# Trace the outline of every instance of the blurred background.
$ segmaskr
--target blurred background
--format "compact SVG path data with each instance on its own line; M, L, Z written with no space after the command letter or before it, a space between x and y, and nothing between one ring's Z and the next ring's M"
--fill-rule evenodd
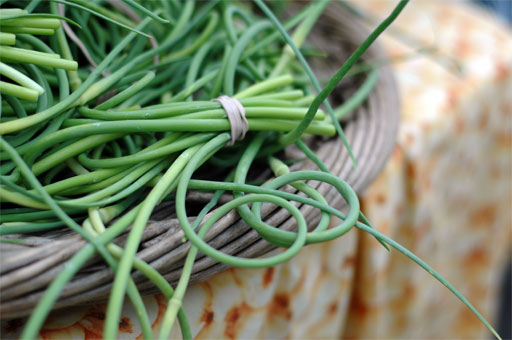
M494 13L503 20L507 21L508 23L512 23L512 1L506 0L479 0L478 3L485 8Z
M512 187L511 177L512 115L511 79L512 59L511 31L512 1L418 1L411 2L387 33L379 40L392 60L402 102L402 118L396 151L387 168L364 195L365 212L378 228L411 249L435 268L489 316L503 338L512 339L510 263ZM350 330L343 334L350 338L378 338L381 333L393 338L442 338L492 338L483 330L461 309L457 311L457 303L439 288L427 282L422 274L393 256L382 266L375 258L387 257L366 240L359 243L360 253L377 253L358 263L360 290L356 287L349 311ZM372 28L391 11L394 1L347 1L353 13L363 19ZM409 296L400 299L398 292L389 292L397 285L409 290ZM424 330L418 318L429 320ZM361 314L362 307L370 308L370 312ZM385 315L390 310L399 315ZM375 275L384 270L387 274Z
M501 293L503 298L499 308L499 315L497 323L499 329L498 331L504 339L512 339L512 259L510 259L504 272L502 282ZM512 23L512 1L507 0L497 1L485 1L481 0L477 3L511 26Z

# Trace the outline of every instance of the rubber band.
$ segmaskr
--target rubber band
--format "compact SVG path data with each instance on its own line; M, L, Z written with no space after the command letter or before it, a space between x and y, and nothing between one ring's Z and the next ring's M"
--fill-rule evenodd
M238 140L242 140L249 129L248 122L245 116L246 114L245 108L243 106L237 99L224 95L223 95L211 100L214 101L219 102L224 109L226 113L230 123L231 127L231 141L226 145L232 145Z

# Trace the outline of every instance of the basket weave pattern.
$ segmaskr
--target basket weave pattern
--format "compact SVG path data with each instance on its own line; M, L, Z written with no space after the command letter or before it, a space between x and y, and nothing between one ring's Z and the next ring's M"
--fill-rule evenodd
M346 181L358 192L363 191L380 172L394 147L399 117L397 92L390 68L385 66L381 68L378 83L366 102L344 121L344 131L358 161L358 170L354 171L348 154L339 138L312 138L307 142L333 173ZM0 288L1 292L0 317L4 319L28 315L42 296L45 288L56 276L71 257L87 243L65 229L26 237L28 245L3 248L0 263ZM145 230L137 256L159 271L169 282L176 282L179 278L184 259L190 246L190 242L182 243L183 234L173 212L173 201L161 205L157 208ZM241 220L236 212L230 212L216 223L205 237L209 244L227 254L245 257L261 256L276 248L264 240ZM319 23L312 40L321 48L335 54L335 64L339 65L347 57L339 50L350 51L366 37L367 33L350 15L333 3L332 10L328 10ZM64 289L55 307L60 308L67 306L100 302L108 298L114 274L97 256L87 263L84 267ZM295 222L288 211L269 204L263 204L261 215L265 222L283 230L294 230ZM203 281L227 267L199 253L193 269L192 282ZM334 208L342 209L344 205L342 197L331 186L308 180L309 185L317 189ZM320 218L320 211L310 206L300 206L300 210L310 227L316 226ZM135 271L132 276L142 294L154 293L157 289L141 274ZM187 201L199 204L209 200L208 195L190 192ZM365 55L366 59L384 58L382 51L374 45ZM317 167L308 160L293 165L292 170L311 170ZM295 147L286 149L286 157L290 159L304 157ZM113 241L122 246L126 239L126 233ZM281 190L296 192L292 187L286 187ZM348 90L336 95L347 95Z

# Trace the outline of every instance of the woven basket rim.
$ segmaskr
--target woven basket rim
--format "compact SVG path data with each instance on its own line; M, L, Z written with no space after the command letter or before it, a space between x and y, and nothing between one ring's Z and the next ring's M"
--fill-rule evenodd
M382 66L378 83L366 102L356 110L345 123L344 131L358 161L358 170L354 170L348 154L339 138L313 138L309 142L332 173L347 181L359 194L367 187L382 169L394 148L399 120L399 108L398 93L390 66ZM39 300L46 287L59 272L69 258L75 254L86 243L78 235L47 242L18 254L17 262L12 256L0 259L0 287L1 291L0 318L6 319L28 315ZM181 242L183 235L176 218L149 222L144 232L142 246L137 255L164 275L170 282L175 283L179 277L183 261L190 244ZM242 221L235 212L231 212L216 223L206 237L210 245L228 254L246 257L262 256L275 249ZM101 302L108 298L113 275L106 265L101 264L99 257L89 262L65 288L54 308ZM367 35L368 31L340 5L332 3L313 33L315 37L337 42L348 41L357 46ZM191 282L203 281L228 268L199 253L193 269ZM294 230L295 223L286 210L263 204L262 216L267 223L284 230ZM330 205L338 209L344 209L344 202L334 189L324 183L306 181L325 196ZM312 207L298 205L309 225L314 226L320 220L320 212ZM139 273L133 273L133 278L143 294L151 294L158 290ZM367 51L364 58L369 59L386 56L381 48L375 45ZM317 169L310 160L293 165L292 170ZM291 147L286 149L286 157L298 156L298 149ZM125 234L113 241L122 244ZM283 190L294 191L288 187Z

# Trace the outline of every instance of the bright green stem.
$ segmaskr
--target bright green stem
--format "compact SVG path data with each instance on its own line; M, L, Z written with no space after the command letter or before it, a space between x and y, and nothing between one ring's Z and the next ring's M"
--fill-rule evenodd
M218 76L213 85L210 97L215 98L219 96L222 85L223 79L227 65L229 61L229 57L231 53L232 49L231 45L227 44L224 47L224 53L221 65L219 69L219 71Z
M4 187L0 186L0 202L7 202L14 203L18 205L31 208L44 210L50 208L45 204L17 192L13 192L4 188Z
M44 56L39 53L34 53L33 51L25 50L7 46L0 46L0 59L4 61L4 59L18 63L27 63L58 68L61 68L67 70L77 70L78 66L77 62L70 60L63 59L50 56Z
M0 81L0 93L14 96L23 99L33 102L37 102L37 99L40 93L36 90L21 86L16 85L2 81Z
M20 339L35 339L43 323L64 287L74 276L80 269L95 253L95 248L90 242L77 252L67 263L52 282L47 289L30 316L21 335ZM97 239L101 244L105 244L109 242L125 230L133 220L140 207L135 207L118 220L106 230L106 232L99 236ZM126 204L120 204L109 208L117 209L117 215L126 209Z
M257 42L250 48L245 51L240 59L243 61L248 57L259 52L264 48L276 40L280 37L280 32L273 32L266 37L261 40ZM313 3L309 6L305 7L302 11L286 22L282 25L285 29L289 29L293 27L310 14L311 8L316 5Z
M162 62L182 58L191 54L199 48L210 38L214 31L218 23L219 17L218 13L214 12L210 12L210 19L199 37L190 45L179 51L172 53L164 58L163 58Z
M0 32L0 44L5 45L14 45L16 41L16 35L12 33L10 33Z
M155 73L149 70L142 78L132 85L123 91L101 104L94 108L100 110L106 110L111 108L121 103L132 96L137 93L145 87L150 81L154 79Z
M22 18L15 18L7 20L2 20L1 24L2 28L7 27L13 26L18 26L34 28L56 29L60 28L60 20L53 18L38 18L24 17Z
M356 50L329 81L325 88L320 92L311 105L309 109L309 114L312 116L307 116L295 130L281 137L279 142L283 145L288 145L296 141L303 133L305 129L311 122L313 118L313 113L317 110L321 103L325 101L327 97L335 88L345 75L363 54L373 43L382 32L392 23L407 4L408 0L402 0L393 11L369 36ZM259 3L262 3L261 0L255 0ZM335 117L330 117L336 122Z
M170 333L178 311L180 308L190 277L191 272L197 253L197 248L191 247L187 255L184 266L177 288L176 293L172 295L172 300L170 297L166 311L164 315L159 337L159 339L167 339ZM217 190L210 201L200 212L197 216L192 226L194 230L198 227L208 212L215 207L217 203L224 191L222 190ZM232 176L231 172L226 179L229 180ZM220 142L221 146L224 142ZM203 232L199 231L201 235Z
M346 115L354 110L366 100L371 92L374 88L377 83L379 76L379 72L377 68L373 68L366 78L365 81L359 89L346 101L339 107L334 111L337 120L343 119Z
M289 184L296 189L306 194L312 198L328 206L328 203L324 197L315 189L306 183L302 181L297 181ZM269 157L268 161L269 165L273 172L276 177L278 177L290 173L290 168L282 161L275 157ZM329 224L331 219L330 214L322 211L322 216L320 221L318 225L314 230L317 232L325 230L329 227Z
M179 16L179 19L173 29L165 39L163 44L169 42L181 34L189 22L193 13L195 5L195 0L187 0L185 3Z
M71 159L67 159L66 162L67 166L77 175L83 175L91 173L86 169L73 158L69 158Z
M60 51L62 54L63 58L69 60L73 60L73 57L67 41L65 33L62 27L58 29L57 28L56 33L57 40L59 47ZM71 89L74 91L79 88L82 83L77 71L72 70L68 70L69 81ZM58 8L56 2L51 2L50 5L51 9L54 14L58 14Z
M6 150L10 154L13 161L17 164L20 171L26 178L29 183L34 187L43 198L46 203L51 207L59 218L71 229L86 239L90 245L94 246L99 253L103 256L109 265L115 268L116 264L115 261L105 248L104 246L97 238L93 237L85 231L71 218L63 211L43 188L34 175L30 171L17 152L0 137L0 147ZM39 318L39 322L29 328L33 331L37 331L41 325L42 321L46 315L42 315L42 318Z
M324 172L332 175L330 171L323 162L305 143L299 139L295 143L300 150L311 160L315 163L320 170ZM374 228L364 215L360 211L360 219L365 223L371 227ZM378 242L382 244L386 250L390 251L390 249L388 245L383 241L382 240L377 238Z
M45 110L30 116L15 120L10 122L0 123L0 135L2 135L13 132L19 131L42 122L62 112L72 105L94 82L100 74L119 54L135 37L135 33L130 32L109 54L89 76L85 82L78 89L55 105ZM150 19L148 18L139 24L138 28L142 29L144 27L149 23Z
M444 278L416 255L392 239L372 228L357 221L356 227L382 240L403 254L423 268L425 270L451 291L454 295L468 307L497 339L501 339L501 338L496 331L488 322L468 300Z
M226 118L222 119L192 119L169 118L165 119L135 120L111 121L100 121L71 127L60 130L41 139L37 146L26 152L26 156L37 154L43 151L47 148L60 142L66 141L72 138L78 138L107 133L129 133L152 132L219 132L230 131L230 123ZM299 124L297 121L287 120L248 118L249 130L256 131L291 131ZM320 135L333 136L335 131L332 125L321 122L315 122L306 128L306 132Z
M104 333L104 338L109 339L117 339L118 324L124 296L126 289L126 283L133 265L133 260L137 251L144 228L154 207L161 199L167 189L179 176L182 170L201 145L197 145L186 150L178 157L160 180L157 186L155 186L144 201L136 218L127 240L124 252L119 265L119 269L116 274L113 285L107 309Z
M204 85L208 83L216 77L218 73L218 70L214 70L205 75L199 79L197 80L188 87L184 89L178 93L167 102L176 102L181 101L190 96L199 89L203 87Z
M140 323L144 339L154 339L153 334L148 314L146 308L135 283L132 278L129 278L127 289L127 293L133 305L135 312ZM98 208L91 208L89 211L89 218L83 224L84 229L88 231L92 236L96 237L105 231L105 228ZM118 247L114 244L108 244L107 249L112 254L112 247ZM112 267L112 270L117 270L117 265ZM112 219L107 216L105 216L106 221ZM108 209L106 209L107 213Z
M2 11L0 13L0 19L4 19L3 18L15 15L28 14L28 12L19 8L5 8L7 9L2 9Z
M50 169L58 164L83 152L95 147L116 139L122 137L122 134L106 134L104 135L97 135L91 136L81 139L76 142L69 145L35 163L32 167L32 171L36 176Z
M104 169L92 172L83 173L63 180L46 185L44 188L49 194L54 194L74 187L78 187L82 185L90 184L98 182L104 179L108 178L117 174L125 168L116 168L114 169ZM69 164L71 160L76 163L76 162L73 158L65 162ZM82 165L77 163L80 167Z
M68 6L75 7L93 14L101 18L114 24L122 27L133 32L149 38L149 35L137 29L133 28L134 24L123 16L109 10L102 6L98 5L94 2L83 0L73 0L73 2L62 0L52 0L54 1Z
M304 42L307 36L315 23L324 10L326 6L330 3L330 0L321 0L312 7L308 13L308 15L300 25L296 29L291 37L292 40L295 45L300 48ZM282 54L275 67L271 73L269 77L271 78L279 75L288 64L293 57L294 53L290 46L288 45L284 47Z
M268 7L260 0L254 0L257 4L270 19L275 26L292 49L317 91L321 91L320 85L316 77L312 71L309 65L300 51L279 21ZM333 110L327 99L323 101L326 107L336 131L347 149L352 160L355 169L357 164L353 153L340 125L338 121L335 119ZM274 147L277 149L292 143L301 136L306 126L311 123L311 117L306 117L298 127L291 133L289 133L281 137L279 145Z
M274 191L266 187L260 187L237 183L204 181L198 180L191 180L188 184L189 189L230 190L248 193L253 193L275 195L289 200L293 200L316 207L337 217L343 220L347 217L341 212L318 201L281 191ZM363 230L382 242L387 244L396 249L426 270L430 274L444 285L466 305L498 339L501 339L494 329L466 298L438 273L417 256L413 253L390 238L369 226L354 220L356 227ZM333 176L313 171L300 171L292 173L285 174L273 181L276 183L273 187L277 187L291 182L300 178L305 179L308 177L327 182L330 178L335 181L340 180ZM322 233L331 233L334 229L330 229ZM313 233L309 233L308 238L312 239ZM279 231L283 234L288 232ZM292 239L296 236L294 232Z
M37 83L19 71L8 65L0 62L0 74L9 78L15 81L22 86L36 91L40 94L44 93L44 89Z
M137 153L125 156L115 158L93 159L82 156L79 158L82 163L88 167L101 169L108 168L112 168L140 163L146 161L170 155L175 152L185 149L192 146L206 141L214 137L216 135L211 133L209 134L197 133L182 137L178 140L157 148L148 149L148 148Z
M138 3L133 0L123 0L125 3L134 8L138 10L161 23L168 24L170 23L169 20L160 17L147 9Z
M271 24L267 21L261 21L256 23L247 29L238 40L234 46L232 51L230 55L228 64L226 68L224 79L224 93L229 96L234 96L234 89L235 75L236 67L241 56L243 52L249 43L253 41L258 34L265 30L270 28Z
M8 27L1 27L4 32L20 34L24 34L43 35L53 35L55 30L51 29L41 28L21 27L12 27L6 26Z
M174 294L174 290L167 280L157 271L147 263L135 257L133 266L144 275L153 282L158 289L164 294L166 298L170 300ZM179 306L177 315L179 321L183 339L192 339L191 331L188 322L186 315L182 306ZM114 257L121 258L123 253L123 249L115 244L110 243L107 248L112 254Z
M289 85L293 82L293 77L290 75L284 75L272 78L258 83L251 86L244 90L237 93L234 97L240 99L251 97L282 87Z

